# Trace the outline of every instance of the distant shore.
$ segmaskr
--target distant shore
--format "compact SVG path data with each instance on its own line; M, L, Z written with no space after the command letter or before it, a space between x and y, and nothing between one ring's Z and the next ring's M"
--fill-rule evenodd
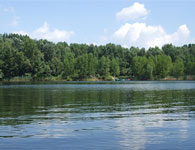
M73 80L67 80L63 79L51 78L47 79L49 78L39 80L27 79L29 78L16 77L9 80L1 80L0 82L34 82L32 81L37 82L37 81L44 82L58 82L63 81L61 82L65 81L63 82L70 81L95 81L93 82L98 81L180 81L185 80L183 81L188 80L195 80L195 76L191 75L192 76L187 75L189 76L181 76L177 78L170 76L163 78L159 79L147 80L138 80L134 78L126 77L127 78L121 77L122 78L118 77L111 77L113 76L106 78L102 79L102 78L93 77L89 78Z

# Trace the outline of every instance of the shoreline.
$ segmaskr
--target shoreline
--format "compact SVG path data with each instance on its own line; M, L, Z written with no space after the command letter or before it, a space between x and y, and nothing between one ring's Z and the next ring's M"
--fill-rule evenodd
M32 82L30 83L43 82L44 83L49 82L105 82L103 81L110 82L108 81L113 82L117 82L130 81L128 82L135 81L195 81L195 77L190 77L186 78L182 77L178 78L179 79L172 77L168 77L164 78L155 80L140 80L132 79L134 80L123 79L117 78L117 80L113 79L114 80L107 80L101 79L95 78L97 79L91 78L86 79L74 80L70 80L72 81L63 79L53 80L29 80L31 79L27 80L17 79L16 80L12 79L8 80L1 80L0 83L27 83Z

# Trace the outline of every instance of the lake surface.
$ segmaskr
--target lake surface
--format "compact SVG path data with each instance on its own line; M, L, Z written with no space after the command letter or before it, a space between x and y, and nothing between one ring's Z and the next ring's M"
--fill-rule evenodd
M159 149L182 149L195 150L195 81L130 81L128 82L68 82L40 83L0 84L0 150L7 150L11 149L18 150L27 150L38 149L42 150L65 149L69 150L80 149L90 150L103 149L137 150L142 149L158 150Z

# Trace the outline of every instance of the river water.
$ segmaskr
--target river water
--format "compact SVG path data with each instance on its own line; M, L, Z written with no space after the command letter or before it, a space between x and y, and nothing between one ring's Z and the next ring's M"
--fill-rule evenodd
M182 149L195 150L195 81L129 81L127 82L81 82L23 83L1 84L0 87L0 150L7 150L11 149L18 150L27 150L38 149L42 150L65 149L69 150L92 149L108 149L133 150L148 149L152 150L165 149Z

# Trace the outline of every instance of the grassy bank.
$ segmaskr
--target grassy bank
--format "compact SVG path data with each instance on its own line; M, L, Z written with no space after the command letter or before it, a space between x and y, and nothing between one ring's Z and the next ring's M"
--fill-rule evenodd
M165 78L159 79L162 80L195 80L195 76L193 75L189 75L187 76L181 76L177 78L175 77L169 76Z
M116 77L111 76L99 78L92 76L94 77L90 77L82 79L75 79L67 78L69 79L64 79L60 77L51 77L43 78L38 80L34 80L33 78L27 76L24 76L20 77L15 77L8 80L8 79L1 80L1 82L24 82L41 81L114 81L119 80L117 81L123 80L121 81L129 79L135 81L137 80L133 78L129 78L128 76L122 76L118 78ZM181 76L177 78L170 76L168 76L164 78L160 79L155 79L158 80L163 81L167 81L184 80L195 80L195 75L190 75L186 76ZM154 81L156 80L152 80L150 81Z

